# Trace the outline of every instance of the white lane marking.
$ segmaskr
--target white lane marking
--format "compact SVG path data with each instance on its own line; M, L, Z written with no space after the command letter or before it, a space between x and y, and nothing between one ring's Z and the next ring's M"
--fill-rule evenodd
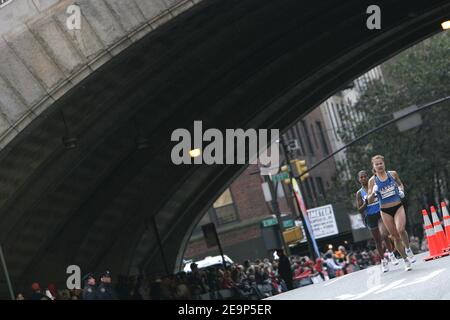
M354 300L359 299L370 294L375 291L379 290L380 289L384 286L384 284L380 284L380 285L375 286L362 293L361 293L354 297L349 300Z
M360 270L350 273L344 275L333 279L331 279L325 282L326 283L322 286L325 287L335 283L336 282L344 278L351 277L349 276L354 275L358 273L359 272L363 272L363 270L367 272L368 271L374 271L372 270L376 268L379 266L372 266L368 268Z
M443 269L441 269L437 270L426 276L419 278L415 281L408 283L400 285L394 288L394 289L406 287L412 285L418 284L426 281L431 279L435 277L446 270L445 268Z
M336 299L341 300L347 300L345 299L354 300L359 299L368 295L372 293L377 294L390 290L401 288L421 283L429 280L435 277L446 270L447 269L440 269L435 271L428 275L420 278L418 278L414 281L408 283L402 284L407 279L402 279L395 281L389 285L381 284L373 287L364 292L357 295L351 294L344 294L336 297Z
M395 287L405 281L407 280L405 279L401 279L396 281L395 281L392 283L388 285L382 289L375 292L373 293L375 294L379 294L383 292L387 291Z
M338 277L331 280L330 280L323 285L324 287L335 283L336 282L351 275L351 273L348 273L348 274L341 276Z
M336 279L334 279L329 281L323 285L325 287L334 283L340 279L340 277Z

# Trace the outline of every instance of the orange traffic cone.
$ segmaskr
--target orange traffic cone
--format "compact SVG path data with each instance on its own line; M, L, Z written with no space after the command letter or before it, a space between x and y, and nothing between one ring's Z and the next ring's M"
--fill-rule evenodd
M438 217L434 206L430 207L431 212L434 229L436 237L436 241L438 245L438 249L442 251L449 251L450 249L447 243L446 237L442 227L442 225Z
M436 240L436 235L432 224L428 216L428 212L426 210L422 210L423 217L424 221L424 228L425 230L428 243L429 251L429 256L423 260L428 261L434 259L440 258L440 257L448 255L449 253L444 252L440 249Z
M443 214L444 226L446 235L447 243L450 247L450 215L446 206L445 202L442 202L441 205L442 212Z

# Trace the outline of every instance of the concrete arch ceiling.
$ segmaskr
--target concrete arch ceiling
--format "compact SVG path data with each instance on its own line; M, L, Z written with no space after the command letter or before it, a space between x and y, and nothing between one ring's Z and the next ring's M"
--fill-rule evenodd
M0 236L13 280L18 287L34 279L64 281L66 266L73 264L80 265L84 271L108 268L117 273L162 271L163 267L152 225L154 217L160 231L170 269L176 270L192 228L216 196L243 170L243 166L173 166L170 159L172 131L177 128L191 128L194 120L203 120L205 126L217 128L286 128L301 116L353 78L406 48L439 31L439 23L450 16L450 3L444 0L416 1L395 0L377 1L382 9L382 30L372 31L366 29L366 9L372 2L359 0L337 1L204 0L193 6L161 25L138 36L100 65L73 81L73 87L45 107L38 108L31 120L15 127L16 135L4 141L0 157ZM78 149L65 150L60 139L67 134L62 119L62 111L70 134L79 137ZM137 136L147 137L150 142L149 149L137 150L135 141ZM136 0L136 4L157 2ZM105 1L111 7L116 1ZM59 16L55 12L52 22ZM44 38L34 34L42 42Z

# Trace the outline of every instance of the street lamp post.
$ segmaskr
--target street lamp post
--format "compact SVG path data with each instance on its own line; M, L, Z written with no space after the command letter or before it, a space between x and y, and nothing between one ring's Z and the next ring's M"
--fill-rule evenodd
M285 241L283 233L284 232L284 228L282 220L277 197L277 193L274 186L272 181L269 175L264 175L264 179L268 186L270 191L271 199L272 212L275 214L277 221L279 229L279 235L280 233L283 248L287 255L290 255L290 251Z

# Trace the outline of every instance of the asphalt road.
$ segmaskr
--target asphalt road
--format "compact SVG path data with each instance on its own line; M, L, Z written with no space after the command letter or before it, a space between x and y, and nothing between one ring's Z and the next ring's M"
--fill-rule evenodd
M429 253L417 255L412 271L404 272L404 264L402 259L396 267L390 264L390 268L389 272L382 274L379 266L375 266L340 277L326 281L296 289L267 299L270 300L384 300L450 300L450 256L426 262L422 259Z

